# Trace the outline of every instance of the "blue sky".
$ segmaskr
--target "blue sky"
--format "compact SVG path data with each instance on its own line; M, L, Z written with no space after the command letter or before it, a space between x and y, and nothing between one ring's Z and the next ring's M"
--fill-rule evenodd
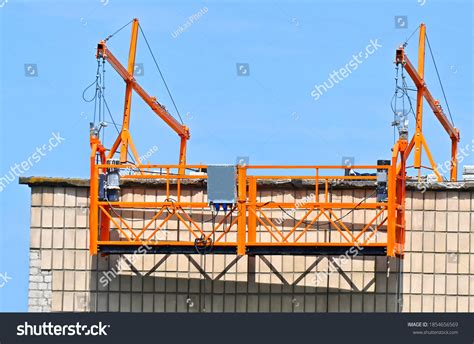
M97 42L135 17L139 18L185 122L192 131L187 155L190 163L234 163L237 156L249 156L252 164L340 164L342 156L354 156L357 163L372 164L381 158L388 158L393 141L391 101L394 91L394 50L421 22L425 23L456 126L461 129L462 147L473 142L472 2L423 0L369 1L161 1L156 2L105 0L71 1L38 1L0 0L1 45L0 64L0 177L9 172L10 167L30 157L37 147L47 143L53 132L58 132L65 141L42 157L24 176L88 177L89 125L93 112L92 105L81 100L82 90L94 80L96 68L95 50ZM0 311L27 311L30 189L15 180L0 192L0 272L13 278L0 290ZM164 125L136 96L132 104L132 134L141 155L154 146L159 148L152 161L156 163L173 163L177 162L179 142L176 134ZM136 78L143 86L173 113L172 104L140 36L136 62L144 65L144 75ZM348 76L315 101L311 95L315 85L327 81L330 73L341 68L368 45L372 39L382 45ZM426 105L424 128L432 151L440 162L449 159L449 139ZM106 96L115 118L120 122L123 100L124 84L108 65ZM130 32L129 26L110 40L109 47L125 64ZM435 98L442 97L431 60L427 52L426 80ZM208 11L176 37L172 35L188 18L205 7ZM417 35L408 42L407 53L416 62ZM249 76L237 76L237 63L249 63ZM25 64L36 64L37 77L25 76ZM407 28L395 28L395 16L406 16ZM115 130L108 127L106 136L111 137ZM465 161L472 164L474 160L470 155Z

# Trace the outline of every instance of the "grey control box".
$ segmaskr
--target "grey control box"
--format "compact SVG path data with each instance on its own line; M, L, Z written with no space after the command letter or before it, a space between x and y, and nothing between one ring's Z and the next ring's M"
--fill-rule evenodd
M208 202L214 204L236 204L237 194L236 179L237 173L236 166L232 165L209 165L207 169L207 186Z

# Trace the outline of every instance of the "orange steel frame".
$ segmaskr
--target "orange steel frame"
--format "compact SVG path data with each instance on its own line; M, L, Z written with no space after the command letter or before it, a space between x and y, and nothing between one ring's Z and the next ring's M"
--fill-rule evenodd
M365 254L385 254L389 256L403 256L405 236L406 161L412 149L415 148L415 168L421 168L421 146L425 147L434 171L440 177L426 143L422 130L422 101L424 97L452 139L452 163L451 178L456 178L456 147L459 140L459 131L451 126L438 103L433 99L424 82L424 25L421 26L418 72L412 65L402 47L397 49L396 63L401 63L415 82L418 90L416 132L410 142L402 135L393 147L391 165L375 166L352 166L356 169L369 170L387 170L388 199L382 203L371 199L358 203L331 200L331 184L352 180L373 182L365 187L371 188L375 185L376 175L354 176L334 175L333 170L345 171L346 166L237 166L237 203L208 230L189 214L200 210L202 215L210 208L207 202L184 201L181 189L184 182L198 179L207 180L207 175L185 174L188 169L206 169L207 165L186 165L186 143L190 136L188 128L176 121L154 97L149 96L133 77L138 31L138 19L133 20L128 69L121 65L108 48L104 40L98 44L97 58L108 61L126 83L124 112L122 129L110 150L105 148L94 130L91 130L90 181L90 254L131 253L139 247L146 245L148 252L193 253L212 239L212 253L257 254L333 254L357 248ZM181 138L179 160L177 165L158 165L142 164L129 132L132 91L136 92L160 118L164 120ZM165 201L147 202L105 201L99 199L99 175L106 172L107 168L116 168L128 171L120 176L122 180L147 180L160 179L166 189L163 196ZM303 179L314 182L315 200L298 205L294 202L264 202L258 198L259 186L267 180ZM340 241L321 241L301 240L305 234L315 230L314 225L321 219L325 219L331 230L338 233ZM337 216L336 212L350 212L357 210L369 210L376 213L355 232ZM305 214L293 225L279 230L272 218L272 212L279 209L295 209L296 207ZM121 210L152 211L153 215L141 228L136 228L121 214ZM159 235L173 219L181 226L172 225L173 229L186 232L188 239L165 240ZM261 172L265 170L282 170L290 172L279 175L262 175L249 173L253 171ZM374 242L374 235L386 229L386 240ZM108 165L107 160L113 158L116 154L120 154L120 165ZM129 146L136 160L134 164L129 163L127 158ZM260 232L268 233L271 239L262 239ZM118 238L112 240L111 231L118 232ZM311 174L293 172L312 170Z
M434 114L450 137L451 141L450 181L457 181L457 146L460 139L460 131L452 125L447 118L438 100L435 100L431 94L424 80L425 51L426 29L425 24L420 24L418 55L418 69L416 69L408 58L403 45L396 50L396 54L395 63L403 66L406 70L408 74L414 82L417 89L416 116L416 125L415 132L409 143L406 153L406 160L414 147L414 163L413 167L418 170L418 180L421 176L421 168L426 168L431 169L439 181L444 180L439 172L424 135L423 132L423 100L426 100ZM431 168L422 165L422 149L425 149Z
M103 147L99 144L93 144L91 162L90 252L95 255L99 252L112 253L130 253L140 246L147 246L153 252L184 253L195 253L195 239L202 237L206 241L214 237L212 244L213 253L254 254L315 254L319 252L344 252L355 246L362 254L385 254L389 256L403 256L405 221L404 217L405 201L405 162L401 160L402 166L401 171L397 172L397 159L402 158L408 142L402 139L395 143L391 165L373 166L354 166L354 168L372 170L379 169L388 170L388 199L384 202L369 200L363 203L337 202L331 200L331 183L345 181L375 181L376 176L352 176L326 175L321 172L338 169L343 171L346 166L238 166L237 182L238 200L235 206L227 213L209 230L190 216L190 211L198 211L208 208L208 202L182 201L181 183L194 179L207 179L207 175L193 175L179 174L180 169L204 169L207 165L139 165L140 172L136 174L124 174L121 179L162 180L166 186L165 201L151 202L100 201L98 197L98 178L100 171L109 168L117 168L127 170L138 168L136 164L107 165L104 161ZM314 191L315 199L298 205L294 202L264 202L257 199L259 181L287 179L314 181ZM362 210L373 210L376 214L368 219L356 233L337 217L336 211L351 211L355 209ZM304 234L317 230L314 226L319 219L325 219L332 230L338 232L342 240L338 242L327 240L322 242L302 240ZM284 231L279 229L272 218L271 212L280 209L299 209L305 213L295 224ZM130 221L117 212L121 210L148 210L154 213L141 228L133 228ZM189 234L190 240L163 240L159 234L172 219L182 226L172 225ZM314 175L248 175L249 170L314 170ZM385 226L387 240L374 242L373 238ZM270 234L271 240L257 238L257 225L260 225L260 230ZM110 239L110 223L115 226L120 238L115 240ZM101 155L101 163L96 164L96 154ZM236 216L226 227L231 214ZM172 194L176 196L176 200L169 200ZM237 234L229 239L229 233ZM150 173L161 170L162 174ZM313 220L309 220L311 214L314 214Z
M137 164L141 164L140 158L137 152L129 131L132 91L135 91L156 114L178 134L181 140L179 158L179 165L186 165L186 143L190 137L189 128L181 124L172 116L168 112L155 98L151 96L138 84L133 75L134 71L139 24L138 19L135 18L132 23L132 32L127 69L123 66L108 48L105 40L100 41L98 45L96 57L108 61L123 79L126 84L123 121L121 131L109 152L107 158L112 158L120 145L120 162L125 163L128 159L128 147L130 146L133 155Z

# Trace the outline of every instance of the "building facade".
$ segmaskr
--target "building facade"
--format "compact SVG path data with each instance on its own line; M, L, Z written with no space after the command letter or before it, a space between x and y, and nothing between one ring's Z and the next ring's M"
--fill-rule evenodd
M254 256L182 254L141 254L90 256L88 248L88 181L79 179L37 178L20 178L20 183L29 185L31 189L31 204L29 310L33 312L100 312L104 311L125 312L403 312L474 312L474 183L447 183L430 186L426 191L411 185L407 193L407 211L406 256L402 259L374 256L354 255L347 258L336 256ZM262 200L299 200L311 195L311 189L303 184L288 182L268 184L258 197ZM122 198L137 201L157 201L163 193L163 186L158 183L123 185ZM347 187L332 190L331 196L355 202L369 195L373 187ZM191 200L205 200L206 194L195 185L183 185L183 193ZM130 210L128 216L141 227L148 215ZM364 211L351 214L343 220L348 224L358 224ZM165 235L175 238L177 233L171 221ZM317 235L327 235L327 228L318 228ZM282 227L288 221L293 223L293 218L282 219Z

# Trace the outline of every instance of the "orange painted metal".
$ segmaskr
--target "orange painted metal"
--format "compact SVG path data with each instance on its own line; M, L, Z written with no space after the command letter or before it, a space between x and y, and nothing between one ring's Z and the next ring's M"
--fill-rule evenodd
M124 80L126 84L124 111L122 126L120 133L111 148L108 154L109 159L114 156L120 145L120 162L125 163L128 159L128 147L131 148L136 164L141 165L140 158L133 143L133 141L129 131L132 91L134 91L144 100L154 113L158 116L180 136L181 140L179 158L179 164L183 166L186 162L186 142L190 137L189 128L176 120L155 98L151 96L138 84L133 75L135 63L139 24L138 19L135 18L132 23L132 31L128 63L127 69L124 67L108 48L106 40L100 41L97 47L96 58L107 60L110 64Z
M395 63L403 66L415 84L417 91L416 118L416 125L415 132L408 146L406 153L408 158L413 148L415 149L414 156L414 163L413 167L418 170L418 176L421 177L422 159L422 148L424 148L429 159L432 171L437 177L438 181L442 181L443 179L432 156L431 152L426 141L422 126L423 124L423 102L425 99L436 117L450 137L451 141L451 156L450 181L457 181L457 145L460 140L460 133L458 129L453 126L441 108L439 101L435 100L428 88L424 80L425 50L426 28L425 24L421 24L420 28L418 52L418 69L415 68L409 59L403 46L399 47L396 51Z
M212 216L208 202L202 201L183 200L178 181L194 180L198 177L204 181L207 175L175 175L183 165L155 165L140 172L140 176L145 179L155 175L156 170L163 171L160 175L161 188L166 190L166 201L98 201L98 194L91 189L91 254L98 254L102 245L115 246L153 245L158 246L175 245L191 246L197 238L203 237L207 240L213 239L212 247L235 247L235 254L245 255L249 247L265 245L285 247L316 246L363 247L375 244L387 248L387 256L403 255L404 231L404 198L405 172L397 172L396 165L400 160L405 167L404 157L407 144L406 140L399 140L393 149L392 164L388 166L372 166L371 170L384 169L388 170L388 200L381 203L370 197L363 202L350 202L332 199L331 185L348 180L342 176L334 175L334 170L341 166L311 166L315 171L311 179L305 180L318 185L318 192L326 195L323 201L314 195L301 204L296 201L275 201L265 202L258 198L259 189L274 177L260 174L249 174L249 171L262 171L273 166L238 166L237 186L238 198L236 205L225 214L210 228L201 217ZM366 221L358 231L352 230L350 222L341 220L342 215L355 211L375 211L372 216L365 216ZM303 239L305 235L312 235L318 233L322 218L329 227L325 230L334 231L341 238L339 242ZM97 237L97 216L110 222L110 230L118 232L119 239L107 240L105 236ZM302 215L291 225L280 226L276 221L275 212L282 209L288 212L300 211ZM148 212L147 219L141 227L135 228L132 220L122 216L120 211L130 210ZM98 179L98 172L110 166L126 170L134 166L129 164L115 165L97 164L91 158L91 176ZM374 238L381 232L386 232L386 240L374 242ZM277 168L289 171L303 170L308 167L298 169L293 166L281 166ZM171 231L179 240L165 238L160 234ZM298 175L285 175L279 176L288 180L300 180ZM97 181L91 181L91 188L98 188ZM325 170L331 172L329 176L321 174ZM196 213L201 219L196 220ZM341 173L347 167L343 166ZM267 233L267 238L261 233ZM205 164L199 167L206 168Z
M126 79L126 86L124 108L124 113L121 134L121 138L120 161L124 163L128 160L128 146L131 139L129 132L130 117L132 96L132 86L130 81ZM128 62L128 66L127 71L133 79L135 64L136 50L138 34L138 20L134 18L132 25L132 32L131 36ZM140 159L137 154L135 157L137 163L140 164ZM114 152L111 151L112 157Z
M249 187L248 210L248 243L256 243L256 235L257 221L256 217L257 201L257 179L254 177L249 177L248 180Z
M364 189L373 189L377 179L376 175L344 176L347 166L317 165L237 165L237 201L220 217L212 212L206 196L205 183L208 176L204 173L187 174L188 170L205 171L208 166L202 164L186 165L186 144L189 137L189 129L177 122L156 99L148 95L133 77L133 67L135 59L138 30L138 21L134 19L127 70L106 47L106 41L100 41L96 56L109 62L126 83L123 129L108 152L96 135L91 131L90 180L90 253L94 255L100 253L102 247L128 247L135 248L146 245L153 247L202 247L208 245L216 248L235 249L235 254L245 255L251 247L269 247L286 249L298 247L337 247L345 249L370 247L385 248L387 256L402 256L404 247L406 162L410 150L419 143L413 139L408 146L405 138L400 139L393 148L391 165L359 165L351 168L368 172L388 171L388 200L379 201L371 194L359 202L335 197L333 186L355 182L365 183ZM172 165L143 164L139 158L129 131L132 90L136 92L181 138L178 164ZM154 199L110 201L99 199L99 176L111 168L120 169L121 179L131 183L147 181L156 183L161 192ZM316 192L302 202L295 200L265 201L263 194L269 182L276 183L286 181L297 181L309 184L307 189ZM193 183L193 189L201 185L203 198L196 200L181 190L186 183ZM363 212L363 223L359 223L356 229L351 213ZM120 164L107 164L107 160L115 156L120 147ZM135 164L129 163L127 157L129 147L136 160ZM141 212L144 220L139 226L133 215ZM401 61L409 64L402 50Z
M158 116L162 119L181 137L188 139L190 136L189 129L185 126L181 124L172 116L168 112L156 99L156 98L149 95L137 82L131 74L125 69L114 55L109 50L104 42L98 45L98 56L104 57L119 74L123 78L125 82L129 82L133 89L150 107Z
M417 88L416 118L416 126L414 140L414 147L415 151L414 158L414 167L421 173L421 165L422 145L423 131L422 133L423 100L423 88ZM424 79L425 50L425 26L421 24L420 29L419 41L418 56L418 73L421 79Z
M247 174L246 176L247 170L245 166L238 166L238 177L237 175L238 183L238 204L237 202L238 210L238 221L237 244L237 255L245 255L246 252L245 247L247 231L247 226L246 222L247 216Z
M91 177L90 182L90 210L89 217L90 225L89 223L90 231L90 253L93 255L97 254L98 226L98 204L97 206L98 198L98 180L99 176L98 174L98 170L95 165L96 154L97 150L97 145L95 142L92 146L92 150L90 158L90 173Z

